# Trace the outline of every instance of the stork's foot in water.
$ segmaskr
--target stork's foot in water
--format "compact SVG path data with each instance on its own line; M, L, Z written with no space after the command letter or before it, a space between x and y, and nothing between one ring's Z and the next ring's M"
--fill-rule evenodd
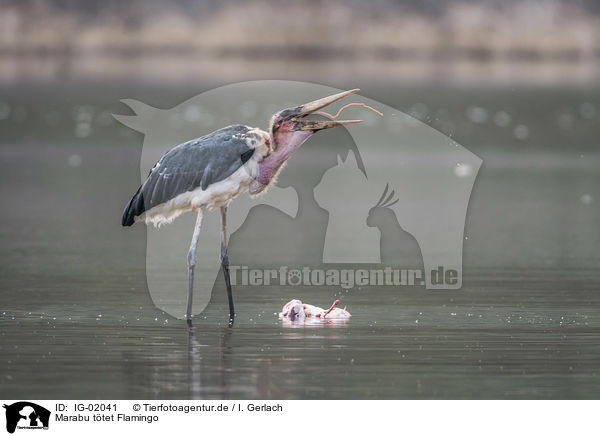
M228 325L232 328L235 318L235 314L233 298L233 294L230 277L229 268L229 259L227 253L228 242L227 229L227 214L228 206L226 205L220 207L221 217L221 222L222 226L221 231L221 251L220 255L221 259L221 263L225 281L229 307L229 320Z
M325 309L311 305L302 303L302 301L294 299L284 305L282 311L279 315L279 319L295 322L317 321L338 320L348 320L352 315L345 309L347 308L342 309L335 307L341 302L336 299L328 309Z
M228 324L230 327L233 326L235 317L235 311L234 307L233 294L230 277L229 268L229 258L225 252L221 260L222 268L224 276L229 306L229 319Z

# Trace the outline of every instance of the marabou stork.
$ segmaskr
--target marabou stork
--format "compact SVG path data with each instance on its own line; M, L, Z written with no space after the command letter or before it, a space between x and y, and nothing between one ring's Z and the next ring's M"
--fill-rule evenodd
M244 125L232 125L176 146L166 153L151 170L147 179L140 187L124 209L122 216L122 226L130 226L139 220L158 226L171 222L180 215L189 211L197 211L197 218L187 258L189 279L186 318L191 325L195 258L196 248L204 212L220 208L221 218L221 263L226 286L229 306L229 325L233 324L235 315L233 296L229 273L229 261L227 253L227 208L232 199L247 191L253 197L265 192L268 187L276 183L277 176L295 150L317 131L346 124L358 122L362 120L307 120L306 116L357 91L353 89L281 111L272 116L268 132Z

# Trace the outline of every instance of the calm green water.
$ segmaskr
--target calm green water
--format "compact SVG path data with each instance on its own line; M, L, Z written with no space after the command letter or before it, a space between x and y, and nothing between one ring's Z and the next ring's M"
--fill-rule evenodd
M179 91L181 99L143 91L110 90L102 93L6 90L4 102L10 113L1 121L0 171L2 208L0 231L0 391L2 398L428 398L597 398L600 391L600 293L600 181L598 145L600 102L598 90L398 90L394 95L372 90L370 96L401 108L425 111L434 127L452 129L456 139L485 161L473 191L466 227L463 290L440 291L357 288L347 291L325 288L236 287L237 319L234 328L227 328L223 279L217 279L209 308L196 319L193 331L153 306L145 282L145 227L120 228L120 212L139 182L139 155L143 137L113 123L105 114L124 111L116 102L127 95L167 107L199 91ZM293 296L323 307L340 296L354 316L345 324L287 328L274 315ZM251 218L231 239L231 263L246 264L253 258L245 242L266 216L264 211ZM307 163L300 153L281 183L293 183ZM307 206L296 224L305 226L318 216L318 210ZM520 124L527 126L527 138L518 139L515 129ZM504 125L502 110L510 115L509 127ZM275 240L288 229L274 229ZM472 108L485 108L486 120L481 122L481 111Z

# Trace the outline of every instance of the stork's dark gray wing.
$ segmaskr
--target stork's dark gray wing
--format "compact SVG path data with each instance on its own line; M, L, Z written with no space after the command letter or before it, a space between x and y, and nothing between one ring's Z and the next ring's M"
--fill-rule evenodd
M200 138L189 141L173 148L163 156L150 172L148 177L125 208L122 217L122 226L131 226L134 222L134 218L155 206L168 201L183 193L190 191L200 187L204 190L212 184L225 179L231 175L250 159L254 152L245 142L244 135L251 128L243 125L232 125L216 131Z

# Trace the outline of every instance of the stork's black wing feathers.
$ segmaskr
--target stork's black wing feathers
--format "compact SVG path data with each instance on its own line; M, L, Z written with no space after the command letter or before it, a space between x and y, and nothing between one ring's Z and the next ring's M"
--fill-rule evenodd
M150 172L148 177L124 209L122 220L122 226L130 226L134 223L134 219L153 207L168 201L185 192L193 190L200 186L204 190L212 184L225 179L231 175L253 156L254 149L247 146L243 136L251 127L240 125L232 125L216 131L207 135L176 146L164 155Z

